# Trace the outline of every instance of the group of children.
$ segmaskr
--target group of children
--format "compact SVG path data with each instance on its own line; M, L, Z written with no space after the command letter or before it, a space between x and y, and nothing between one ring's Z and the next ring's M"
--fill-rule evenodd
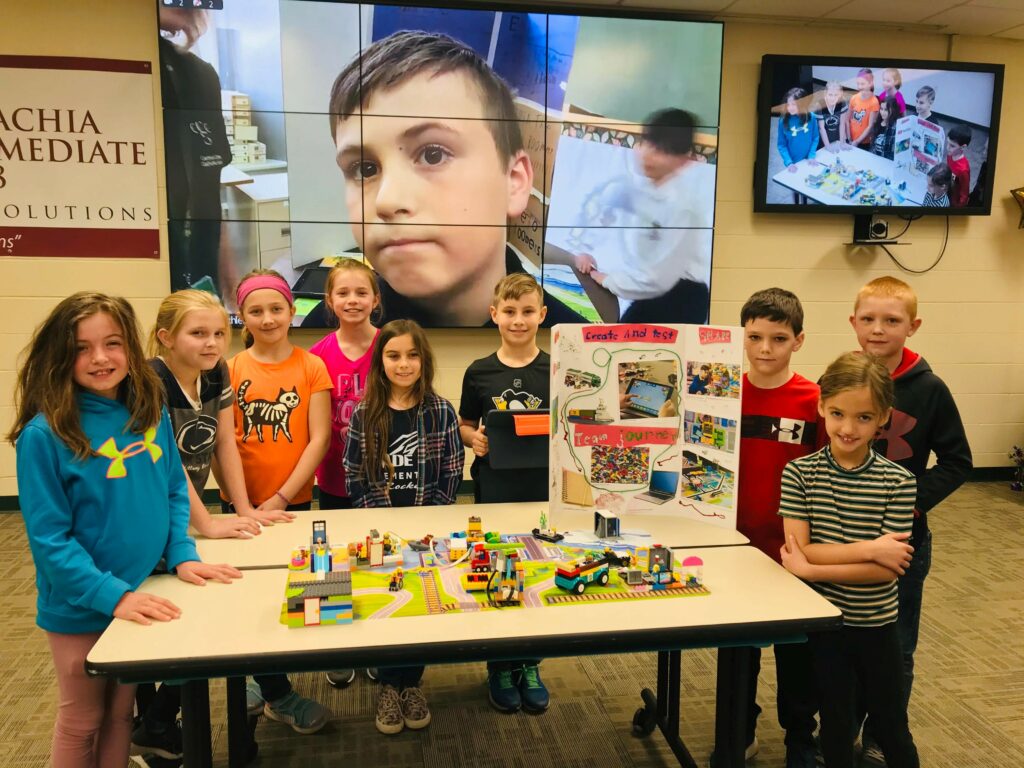
M950 389L905 342L920 328L915 291L903 281L886 276L867 283L858 293L850 320L861 351L844 354L830 364L817 385L791 370L791 356L804 344L803 310L796 295L776 287L755 293L740 310L748 372L744 373L737 527L761 550L808 583L843 612L842 630L812 635L808 645L775 645L778 720L785 732L786 768L813 768L819 755L829 768L851 768L856 762L855 739L861 732L861 764L912 768L920 765L907 720L924 582L931 564L931 539L926 514L964 482L972 466L971 451ZM756 683L760 668L760 650L753 649L747 707L747 758L756 754ZM820 714L819 738L815 741L815 713ZM938 461L928 467L932 452Z
M777 148L785 166L795 173L799 160L814 159L819 148L835 152L858 146L888 160L894 159L896 122L907 114L907 105L901 91L902 75L896 67L882 70L882 91L876 96L874 74L868 67L857 72L855 93L845 102L843 85L835 80L828 81L822 94L814 105L804 88L794 87L785 93L785 111L778 121ZM955 124L947 133L937 125L944 159L932 166L927 175L927 192L922 205L929 207L962 207L981 204L981 200L972 201L970 164L965 152L972 139L972 130L965 124ZM932 86L924 85L915 94L915 114L921 119L931 121L936 92Z
M133 687L84 675L84 658L113 616L146 624L178 618L180 610L166 599L136 591L160 563L186 582L229 581L242 575L231 566L200 563L188 525L211 537L256 535L261 525L287 522L311 507L314 474L320 483L320 508L453 504L462 473L465 447L473 449L476 501L546 500L546 473L507 475L489 467L485 414L494 407L547 407L550 359L535 343L546 312L539 284L527 274L508 275L497 284L490 312L501 338L500 349L466 369L459 413L433 390L434 358L424 331L411 319L373 326L381 301L374 273L359 261L344 261L327 276L326 301L339 326L306 352L288 340L295 307L288 284L274 272L260 269L244 277L236 295L249 347L225 362L229 317L216 298L193 289L172 294L161 303L145 357L134 311L124 299L82 292L59 303L34 335L18 377L14 428L21 506L37 571L38 617L52 649L61 698L52 747L56 767L124 761L131 746L168 757L180 754L177 687L166 684L147 697L133 734ZM811 637L810 646L776 645L779 720L786 732L787 768L813 766L815 714L821 715L820 748L829 767L854 765L854 737L864 720L864 753L881 752L892 767L918 765L906 716L925 576L931 559L927 512L957 488L971 467L970 451L950 390L905 343L921 325L912 288L895 278L878 278L860 289L850 320L863 353L841 355L816 385L791 371L790 358L804 342L803 311L795 295L777 288L756 293L740 312L749 371L745 373L738 527L757 546L817 589L844 612L843 630ZM248 707L303 733L317 732L331 717L326 707L293 691L286 674L257 675L248 688ZM376 725L382 733L425 727L431 719L417 667L381 668ZM489 699L500 711L545 710L550 699L534 659L488 664ZM225 518L212 519L200 498L212 468L217 475ZM757 752L755 685L749 686L748 753ZM799 431L756 428L757 421L800 424ZM354 678L353 669L327 673L341 688ZM759 653L749 674L756 681Z
M287 282L272 270L256 270L241 280L236 297L248 348L225 362L230 330L227 312L214 296L195 290L176 291L161 303L145 356L134 310L124 299L82 292L61 301L33 336L17 379L15 423L8 438L16 444L20 502L37 571L38 625L45 630L53 652L60 698L52 748L54 766L124 764L131 750L173 758L181 755L178 688L167 683L139 698L140 717L133 733L133 687L88 677L84 671L85 656L114 616L146 624L176 619L181 611L167 600L137 591L143 580L161 565L187 582L229 581L242 575L231 566L202 564L187 530L190 523L206 537L257 536L261 526L288 522L312 505L314 474L320 486L320 509L454 504L467 446L473 449L477 494L492 501L546 500L547 480L539 474L512 482L489 469L486 428L481 419L492 407L547 406L549 357L537 347L535 335L546 314L541 286L525 272L508 275L497 284L490 312L502 338L499 350L467 370L460 414L433 390L435 360L425 333L414 320L394 320L376 329L382 296L373 271L361 262L347 259L329 272L324 298L339 326L306 352L288 339L295 308ZM285 674L256 675L247 688L248 709L308 734L321 730L331 715L323 705L295 692ZM423 667L381 668L376 725L383 734L427 726L431 714L419 685ZM549 698L535 659L488 664L489 700L501 711L545 711ZM212 518L200 498L212 470L217 475L225 517ZM331 683L343 688L355 677L352 669L327 673Z

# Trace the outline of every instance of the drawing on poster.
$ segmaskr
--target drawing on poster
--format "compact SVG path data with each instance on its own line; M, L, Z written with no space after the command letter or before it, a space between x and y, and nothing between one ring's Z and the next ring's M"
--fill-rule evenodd
M735 452L737 432L737 420L694 411L686 410L684 420L685 442L696 445L707 445L731 453Z
M716 462L690 451L683 451L681 486L682 497L696 501L732 507L734 505L735 473Z
M692 361L687 361L686 370L686 390L689 395L701 395L720 398L738 399L740 391L741 366L717 362Z
M678 393L679 365L678 360L668 359L651 359L651 354L646 354L637 359L618 362L619 402L619 418L624 419L677 417L678 413L679 391Z
M591 450L591 482L596 483L621 484L647 484L650 466L650 450L646 448L619 448L607 446L594 446Z

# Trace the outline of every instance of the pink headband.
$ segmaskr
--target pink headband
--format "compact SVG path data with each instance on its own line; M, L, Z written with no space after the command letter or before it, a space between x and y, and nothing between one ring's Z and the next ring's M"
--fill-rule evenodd
M291 306L295 303L289 286L282 278L272 275L257 275L246 279L238 287L236 293L237 306L241 309L246 298L254 291L261 289L271 289L280 292Z

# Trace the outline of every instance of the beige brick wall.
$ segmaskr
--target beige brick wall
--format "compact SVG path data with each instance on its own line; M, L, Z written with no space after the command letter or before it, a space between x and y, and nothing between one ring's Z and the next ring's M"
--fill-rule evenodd
M1005 466L1010 445L1024 440L1024 232L1017 230L1018 210L1006 191L1023 183L1024 151L1013 128L1024 123L1024 100L1008 96L1024 92L1024 45L1016 41L846 30L764 25L726 25L713 282L712 322L734 324L744 298L758 288L777 284L798 292L806 307L808 342L795 359L796 369L813 379L836 354L855 344L847 319L856 289L867 280L885 273L904 276L920 292L923 324L913 343L951 387L961 410L978 466ZM993 216L951 220L946 256L936 269L925 276L902 275L880 250L847 248L853 220L847 216L795 217L752 213L752 172L755 149L755 104L761 54L770 52L938 59L1001 62L1007 66ZM120 263L102 259L52 260L0 257L0 294L4 320L0 333L0 428L10 429L16 359L32 330L60 298L78 289L93 288L127 296L134 302L144 323L150 322L169 282L165 255L160 261ZM94 0L90 3L40 0L8 11L0 28L0 50L8 54L93 56L156 60L155 4L141 0ZM439 389L454 402L459 396L463 370L472 359L491 352L498 341L493 331L438 331L430 334L439 360ZM941 246L945 223L934 219L915 222L898 256L915 269L929 265ZM17 494L12 448L0 445L0 497ZM314 334L296 333L295 342L306 347L317 338ZM162 139L158 130L158 168L163 168ZM155 87L153 101L159 124L159 89ZM160 220L167 214L161 181ZM162 253L166 254L166 231L161 231Z

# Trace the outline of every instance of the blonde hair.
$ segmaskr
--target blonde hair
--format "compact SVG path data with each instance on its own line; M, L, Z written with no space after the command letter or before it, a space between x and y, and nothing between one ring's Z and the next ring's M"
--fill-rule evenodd
M858 292L855 302L854 310L855 314L862 300L869 297L886 298L897 298L903 302L911 321L915 320L917 316L918 300L915 292L907 283L895 277L885 276L873 280L864 285Z
M164 395L163 385L143 354L140 333L134 309L124 298L91 292L79 292L61 301L36 330L29 344L23 352L24 361L19 371L15 391L15 420L7 438L13 445L34 416L42 413L54 434L81 460L95 453L81 425L77 396L79 389L74 380L74 368L77 357L77 328L80 322L100 313L107 314L122 332L128 371L118 388L117 397L131 414L126 428L139 435L160 422Z
M497 307L502 300L518 300L528 293L536 292L541 303L543 306L543 291L534 277L528 273L521 272L505 275L495 286L492 302L492 306Z
M337 263L329 272L325 282L324 294L325 298L325 306L330 309L331 296L335 279L344 273L355 272L364 275L369 283L372 292L377 302L376 307L372 310L370 319L372 323L379 320L383 313L383 301L376 273L365 263L356 259L344 258ZM333 311L329 314L334 315L334 319L339 320Z
M211 310L218 311L222 317L226 334L226 341L230 342L230 325L227 311L217 297L207 292L195 289L186 289L172 293L163 300L159 306L157 316L148 338L146 351L151 358L159 355L165 347L158 337L159 331L166 330L171 337L176 336L189 312L200 310Z
M876 357L858 352L849 352L842 355L830 364L819 381L821 403L844 392L867 387L873 402L879 413L883 414L894 406L894 383L885 365Z
M902 78L901 74L899 70L895 68L887 68L883 70L883 75L891 75L893 79L895 87L898 90L902 87Z

